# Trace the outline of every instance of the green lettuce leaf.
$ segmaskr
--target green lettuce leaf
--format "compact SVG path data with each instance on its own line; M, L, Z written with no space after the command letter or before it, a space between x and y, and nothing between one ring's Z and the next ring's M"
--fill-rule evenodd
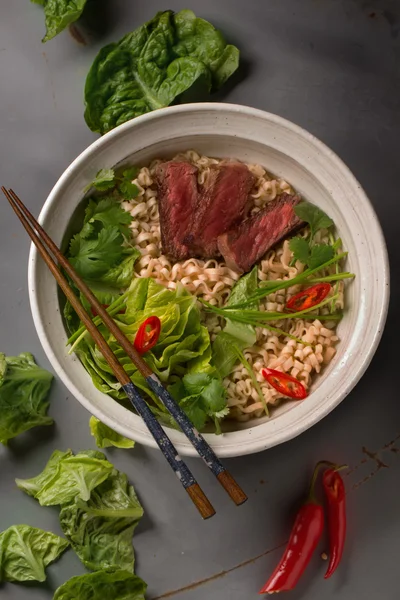
M53 600L145 600L145 594L147 587L144 581L135 575L123 570L119 570L114 572L100 571L75 577L66 582L56 590Z
M209 332L201 323L199 310L194 297L180 284L173 292L156 283L153 279L135 278L126 294L126 312L118 316L118 325L125 335L133 342L139 327L146 318L153 315L159 316L161 323L161 331L159 339L155 347L144 355L144 359L153 370L167 386L175 383L177 379L189 375L199 373L207 376L207 382L211 390L218 391L215 405L207 400L207 394L199 400L201 389L194 394L188 393L185 386L179 396L182 407L201 430L208 419L220 418L226 407L225 393L222 389L218 374L212 363L212 356ZM86 336L78 344L76 351L83 364L90 374L94 384L98 389L120 401L126 400L126 396L107 363L90 337ZM163 422L172 425L169 415L160 400L150 390L145 380L122 349L101 323L100 330L135 385L149 396L151 408ZM216 381L211 385L212 379Z
M36 426L53 424L53 419L47 416L49 404L48 395L53 377L49 372L37 366L32 355L28 353L23 353L16 357L8 357L0 352L0 442L5 443L10 439Z
M239 52L236 47L227 45L221 33L205 20L198 18L191 10L182 10L176 14L168 10L159 13L151 20L123 38L117 43L110 44L101 49L88 74L85 87L85 119L91 130L98 132L105 133L125 121L156 109L168 106L191 88L191 95L207 92L220 88L237 68L239 61Z
M133 572L134 564L134 554L132 544L132 538L135 527L143 514L143 510L135 494L134 488L129 484L126 475L115 470L106 480L92 491L90 498L87 502L77 499L63 506L60 513L60 522L64 533L75 551L85 566L91 570L110 569L122 569Z
M30 495L34 496L42 506L57 505L66 503L77 497L83 500L88 500L93 489L107 479L113 469L112 464L108 462L104 454L94 451L85 451L75 455L61 456L61 452L57 455L53 454L49 462L42 473L32 480L16 480L17 486Z
M46 34L42 41L43 42L47 42L58 34L75 21L79 19L85 7L87 0L30 0L34 3L42 5L44 7L46 30Z
M69 545L69 542L50 532L45 531L25 525L15 525L0 533L0 581L18 582L29 581L37 581L42 582L46 580L45 567L56 560L66 549Z
M17 486L27 494L31 496L35 497L46 484L51 481L57 472L60 463L63 459L71 457L73 455L72 450L63 451L55 450L52 454L44 470L37 476L26 480L15 479Z
M97 417L92 416L89 422L91 434L94 436L96 444L99 448L115 447L128 449L135 447L135 442L119 434L96 418Z

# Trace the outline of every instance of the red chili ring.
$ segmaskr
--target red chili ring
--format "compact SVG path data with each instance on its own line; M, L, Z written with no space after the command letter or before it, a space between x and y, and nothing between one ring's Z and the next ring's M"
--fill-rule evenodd
M156 316L149 316L140 326L135 337L134 344L135 349L141 354L145 353L155 346L159 338L161 329L161 323L160 319Z
M262 370L262 374L270 385L279 392L284 395L294 399L301 400L306 398L308 394L304 385L295 378L285 373L275 370L266 368Z
M326 298L331 290L331 285L328 283L319 283L300 292L291 297L286 304L286 310L301 311L310 308L319 304Z

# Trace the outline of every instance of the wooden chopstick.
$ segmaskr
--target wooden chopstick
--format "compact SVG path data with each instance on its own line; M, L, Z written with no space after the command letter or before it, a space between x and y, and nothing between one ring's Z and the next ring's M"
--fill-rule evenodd
M3 186L2 190L25 229L52 273L63 292L91 335L109 365L138 413L143 419L165 457L203 518L209 518L215 514L215 510L202 490L184 461L180 458L176 449L151 411L147 404L134 385L102 335L70 287L68 282L42 242L29 223L23 213L29 213L17 196L11 190L7 191ZM39 233L42 228L36 223L35 227ZM29 220L35 224L34 218L31 214Z
M145 378L149 386L161 400L199 454L235 503L239 505L246 501L247 497L237 483L225 468L202 436L194 427L184 412L174 400L134 347L122 332L82 279L81 279L68 261L62 254L59 249L39 224L15 193L10 189L11 203L14 209L18 207L38 232L59 262L101 318L103 322L110 331L132 361ZM84 311L92 326L97 330L92 321ZM4 193L9 197L3 187ZM90 333L85 321L83 321Z

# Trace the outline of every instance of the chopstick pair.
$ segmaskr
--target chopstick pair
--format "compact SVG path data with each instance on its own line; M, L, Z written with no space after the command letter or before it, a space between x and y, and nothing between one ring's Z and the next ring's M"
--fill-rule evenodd
M119 328L58 248L15 193L2 187L1 189L65 295L90 334L123 388L136 411L142 418L163 454L201 515L205 519L215 515L215 510L185 463L180 457L176 449L159 423L100 332L70 287L68 282L48 250L51 252L88 301L143 376L151 389L158 396L206 464L237 506L247 501L247 496L219 460L213 451L185 414L128 339Z

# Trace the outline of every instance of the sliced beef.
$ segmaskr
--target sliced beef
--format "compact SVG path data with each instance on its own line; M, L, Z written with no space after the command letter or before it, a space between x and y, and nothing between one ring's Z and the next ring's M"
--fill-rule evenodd
M204 258L213 258L219 256L217 237L241 222L245 218L250 207L249 194L254 184L256 179L247 166L239 162L229 161L212 166L207 180L202 189L197 208L193 215L193 219L183 243L192 249L192 255Z
M259 261L268 250L285 237L304 224L292 208L302 199L297 195L282 194L273 201L267 204L264 209L246 219L238 227L218 236L218 248L225 260L227 266L239 272L248 272L254 264Z
M197 184L197 168L187 162L181 161L169 161L159 165L156 172L156 181L158 189L158 201L162 247L163 253L177 260L183 260L193 256L193 252L183 241L189 230L199 199L199 194Z

